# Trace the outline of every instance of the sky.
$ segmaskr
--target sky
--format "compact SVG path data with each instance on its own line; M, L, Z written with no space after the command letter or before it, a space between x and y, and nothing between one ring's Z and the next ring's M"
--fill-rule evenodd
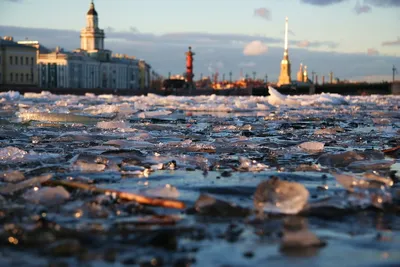
M268 80L273 81L278 79L283 51L285 17L289 17L289 57L292 64L292 79L295 79L300 63L307 65L310 74L313 70L320 76L328 76L331 71L340 79L375 81L391 80L393 64L397 67L400 76L400 4L400 0L93 0L99 16L100 28L104 29L106 34L105 47L116 53L128 54L147 61L155 71L167 77L168 73L177 74L185 73L185 53L190 45L195 53L194 62L195 79L201 76L208 76L218 70L220 78L232 71L234 79L247 74L252 77L254 72L259 79L268 75ZM91 0L0 0L0 36L13 36L15 40L36 40L45 46L51 48L60 46L67 50L72 50L80 47L79 33L86 23L86 15Z

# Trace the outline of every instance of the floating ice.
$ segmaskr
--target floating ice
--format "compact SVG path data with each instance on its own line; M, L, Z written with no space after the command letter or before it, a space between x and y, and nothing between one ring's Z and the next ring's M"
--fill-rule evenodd
M277 90L270 86L269 87L269 92L270 96L268 98L268 103L274 106L285 105L295 106L300 105L300 102L287 96L279 93Z
M0 92L0 102L9 101L15 101L19 100L21 96L19 92L17 91L9 91L7 92Z
M0 179L1 179L6 182L13 183L21 181L25 179L25 178L24 174L20 171L19 170L15 170L13 171L7 172L0 174Z
M164 187L154 188L146 190L145 193L147 195L155 197L170 198L178 198L180 194L177 188L170 185L171 184L166 184Z
M25 193L24 192L23 198L31 203L51 206L58 205L63 203L70 198L70 196L69 192L64 189L64 187L58 186L56 187L43 187L39 189L35 188L30 190Z
M129 125L124 121L99 121L96 126L97 128L106 129L122 129L129 128Z
M97 122L98 118L81 115L69 114L54 113L34 112L19 112L21 113L17 114L19 118L25 121L31 121L29 120L40 121L55 122L74 123L72 122L84 123Z
M1 148L0 151L0 160L5 161L15 161L24 158L27 154L27 152L16 147L8 146L9 147Z
M349 169L358 170L364 170L362 171L369 170L379 170L390 169L390 167L396 162L392 160L370 160L368 161L355 161L349 164L348 167Z
M254 205L257 210L269 213L296 214L300 212L304 208L308 201L309 193L307 189L302 184L294 182L283 181L276 177L271 177L270 179L259 184L254 195Z
M320 142L311 141L309 142L305 142L300 144L299 147L304 150L312 152L316 152L321 151L324 149L324 143Z

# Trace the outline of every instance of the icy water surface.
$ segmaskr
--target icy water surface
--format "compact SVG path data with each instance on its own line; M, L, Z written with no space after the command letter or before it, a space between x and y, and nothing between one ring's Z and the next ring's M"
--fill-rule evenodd
M1 266L282 266L398 266L400 259L399 174L400 168L400 96L370 96L350 97L328 94L308 96L285 96L270 88L270 97L244 97L198 96L194 97L158 96L122 97L109 95L61 96L47 93L37 94L0 93L0 174Z

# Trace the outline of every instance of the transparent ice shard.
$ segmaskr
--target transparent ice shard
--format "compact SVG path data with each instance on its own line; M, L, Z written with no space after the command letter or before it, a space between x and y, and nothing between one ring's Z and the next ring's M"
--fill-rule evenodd
M256 210L269 213L296 214L300 212L304 208L308 201L309 196L309 192L302 184L294 182L283 181L276 177L272 177L268 180L263 182L258 185L253 199Z

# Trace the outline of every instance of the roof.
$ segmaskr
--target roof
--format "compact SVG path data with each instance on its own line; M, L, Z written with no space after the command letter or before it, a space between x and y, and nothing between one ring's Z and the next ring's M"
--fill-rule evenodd
M31 48L36 50L37 49L33 47L28 45L18 44L17 42L6 40L0 38L0 46L3 47L14 47L27 48Z
M88 12L87 11L87 15L93 15L97 16L98 15L95 9L93 1L90 5L90 8Z

